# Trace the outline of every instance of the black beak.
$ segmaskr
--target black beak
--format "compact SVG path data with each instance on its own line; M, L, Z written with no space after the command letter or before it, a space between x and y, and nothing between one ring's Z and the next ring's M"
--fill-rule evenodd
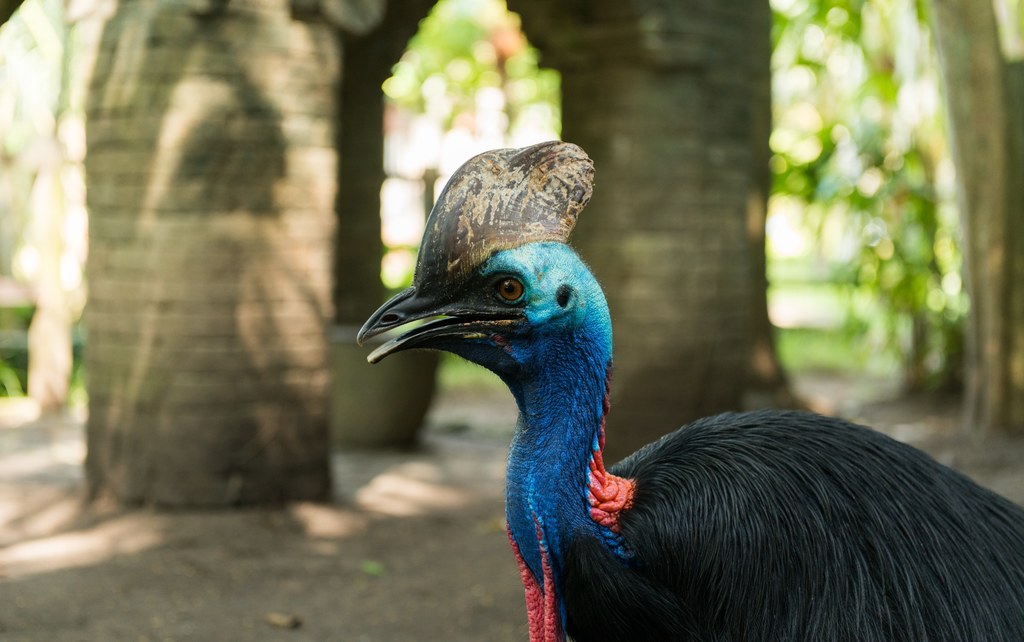
M376 363L393 353L412 348L436 348L439 343L449 343L460 340L483 339L523 319L522 310L485 304L468 307L462 301L439 301L437 297L423 294L414 286L397 294L370 316L357 335L357 343L362 345L368 340L383 333L416 321L432 319L426 323L418 325L377 347L367 358L368 363Z

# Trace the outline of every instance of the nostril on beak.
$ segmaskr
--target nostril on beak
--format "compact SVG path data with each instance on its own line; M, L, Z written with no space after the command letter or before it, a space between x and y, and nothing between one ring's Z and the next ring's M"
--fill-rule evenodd
M393 313L389 313L384 315L380 319L380 323L390 325L396 323L401 320L401 316L397 314Z

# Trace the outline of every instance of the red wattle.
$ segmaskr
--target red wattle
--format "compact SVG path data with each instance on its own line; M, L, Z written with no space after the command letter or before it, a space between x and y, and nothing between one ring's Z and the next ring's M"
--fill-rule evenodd
M593 520L615 532L619 532L619 517L622 511L629 509L632 505L635 489L635 484L633 480L616 476L606 471L603 461L603 456L600 450L595 450L590 461L590 468L588 488L588 499L590 506L590 515Z
M540 585L527 565L509 529L508 535L519 569L525 592L527 607L530 642L564 642L564 636L561 627L561 620L554 583L553 573L548 553L542 542L542 534L539 524L537 524L537 538L541 553L544 585L551 590L545 591Z
M591 518L596 522L616 533L620 531L619 518L621 512L627 510L632 506L635 490L635 482L630 479L619 477L607 472L603 460L603 450L605 439L605 419L610 408L610 375L606 386L606 393L603 404L603 412L598 441L598 447L593 450L589 465L588 485L587 492Z

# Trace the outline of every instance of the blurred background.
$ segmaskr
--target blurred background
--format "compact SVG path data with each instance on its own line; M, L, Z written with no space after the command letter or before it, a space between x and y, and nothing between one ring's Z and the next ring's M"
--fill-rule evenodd
M559 138L580 144L596 162L596 188L573 241L606 288L615 326L616 370L607 446L614 459L698 416L768 406L805 408L863 421L922 447L1018 502L1024 501L1024 104L1024 3L1019 0L744 0L738 3L492 0L0 0L0 463L0 600L16 608L0 614L0 637L19 640L100 639L523 639L522 593L501 523L503 460L516 410L498 379L448 355L408 352L371 368L353 337L364 320L387 296L409 285L425 216L451 173L477 152Z

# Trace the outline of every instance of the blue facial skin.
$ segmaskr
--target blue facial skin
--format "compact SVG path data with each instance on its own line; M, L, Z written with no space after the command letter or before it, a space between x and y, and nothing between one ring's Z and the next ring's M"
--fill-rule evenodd
M514 302L506 302L494 291L494 299L525 312L527 322L498 333L509 342L506 347L495 343L491 337L440 344L436 347L458 354L495 372L509 386L523 410L524 388L539 379L550 380L556 370L575 386L587 375L597 374L602 383L611 356L611 321L603 292L588 268L569 246L553 242L533 243L496 253L479 268L477 282L494 283L506 276L517 278L525 288L522 296ZM572 358L572 363L561 367L553 358ZM580 367L574 372L570 371L569 365Z
M586 495L590 460L600 434L607 377L612 355L612 331L609 311L603 292L590 271L572 249L562 243L533 243L494 254L479 270L486 283L499 283L505 276L519 279L524 286L523 296L507 305L524 309L526 321L502 329L495 335L439 346L494 371L509 386L521 411L509 453L506 489L506 511L511 534L538 583L543 584L541 547L550 555L556 585L559 581L562 547L573 535L587 533L615 545L616 535L591 519Z

